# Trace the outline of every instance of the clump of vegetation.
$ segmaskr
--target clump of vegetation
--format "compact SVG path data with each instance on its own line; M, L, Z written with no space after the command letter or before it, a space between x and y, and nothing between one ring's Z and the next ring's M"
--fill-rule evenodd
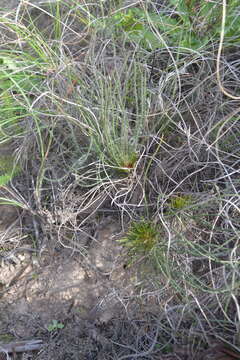
M134 151L131 151L131 149L129 149L129 152L125 154L119 154L119 157L116 156L116 172L119 173L123 174L127 174L132 171L135 167L138 158L138 154Z
M64 328L64 324L56 320L52 320L52 322L47 326L47 330L50 332L51 332L55 331L59 329L63 329Z
M116 30L116 36L120 36L121 32L124 31L130 41L134 41L143 47L152 50L163 47L167 44L170 46L178 46L193 49L197 49L207 45L210 41L215 40L220 33L221 29L221 7L217 2L192 0L188 1L184 0L171 0L171 15L166 15L162 12L157 13L154 11L147 11L147 6L142 8L136 7L120 11L111 17L106 18L104 23L106 27L113 26ZM236 43L239 41L238 31L240 24L239 16L236 16L239 8L239 4L237 0L232 0L228 2L228 15L226 19L225 37Z
M35 62L27 58L26 54L19 52L2 51L0 55L0 127L0 143L5 143L10 142L19 137L23 137L26 132L22 123L30 114L28 109L31 105L31 99L32 93L42 78L38 73L38 75L31 71L30 69L35 66ZM15 160L12 155L2 156L0 155L0 186L4 186L20 172L20 167L15 164Z
M181 210L187 207L191 202L191 196L187 195L176 195L171 198L170 205L170 209L175 210Z
M154 246L156 246L159 240L160 235L159 231L157 227L153 222L142 219L143 220L132 222L127 232L126 236L118 241L123 245L128 248L131 254L140 255L138 254L147 255L150 253Z

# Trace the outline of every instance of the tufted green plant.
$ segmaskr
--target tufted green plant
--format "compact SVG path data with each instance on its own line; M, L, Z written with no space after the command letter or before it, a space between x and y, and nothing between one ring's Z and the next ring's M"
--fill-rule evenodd
M188 195L177 195L179 196L174 196L171 198L170 205L170 209L173 210L181 210L187 207L191 202L191 197Z
M159 236L159 231L157 227L153 222L143 219L141 220L132 222L127 233L125 237L119 240L122 245L128 248L131 255L145 255L149 254L154 247L157 244Z

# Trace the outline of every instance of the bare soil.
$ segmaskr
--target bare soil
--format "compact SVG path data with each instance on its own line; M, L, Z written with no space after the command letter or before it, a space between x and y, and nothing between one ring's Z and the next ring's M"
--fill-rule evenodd
M62 247L51 249L46 249L40 254L35 253L31 248L24 245L16 250L11 252L12 256L8 259L2 260L0 276L1 291L0 296L1 319L0 340L8 337L18 339L33 338L41 334L48 337L52 334L46 329L53 319L68 326L72 322L88 322L95 324L105 324L118 315L117 311L124 311L118 299L131 294L134 288L134 283L131 272L124 268L124 260L119 255L122 249L115 240L120 230L118 223L107 220L108 224L99 227L94 240L85 259L77 253ZM11 208L2 205L0 216L3 220ZM15 226L16 237L20 229ZM1 235L6 236L6 227ZM11 226L10 217L7 224Z

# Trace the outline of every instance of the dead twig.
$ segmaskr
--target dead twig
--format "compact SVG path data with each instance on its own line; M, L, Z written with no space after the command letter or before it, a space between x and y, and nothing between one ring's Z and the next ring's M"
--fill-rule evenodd
M41 349L43 345L42 340L38 339L33 339L31 340L27 340L15 342L5 343L7 344L0 343L0 354L3 353L7 354L12 353L17 353L29 351L37 350Z

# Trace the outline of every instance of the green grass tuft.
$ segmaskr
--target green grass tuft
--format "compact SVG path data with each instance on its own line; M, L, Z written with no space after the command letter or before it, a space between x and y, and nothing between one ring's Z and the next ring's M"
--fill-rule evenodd
M148 255L153 248L158 243L160 235L157 226L150 221L142 220L131 223L130 227L125 237L118 241L129 249L131 254L140 255Z

